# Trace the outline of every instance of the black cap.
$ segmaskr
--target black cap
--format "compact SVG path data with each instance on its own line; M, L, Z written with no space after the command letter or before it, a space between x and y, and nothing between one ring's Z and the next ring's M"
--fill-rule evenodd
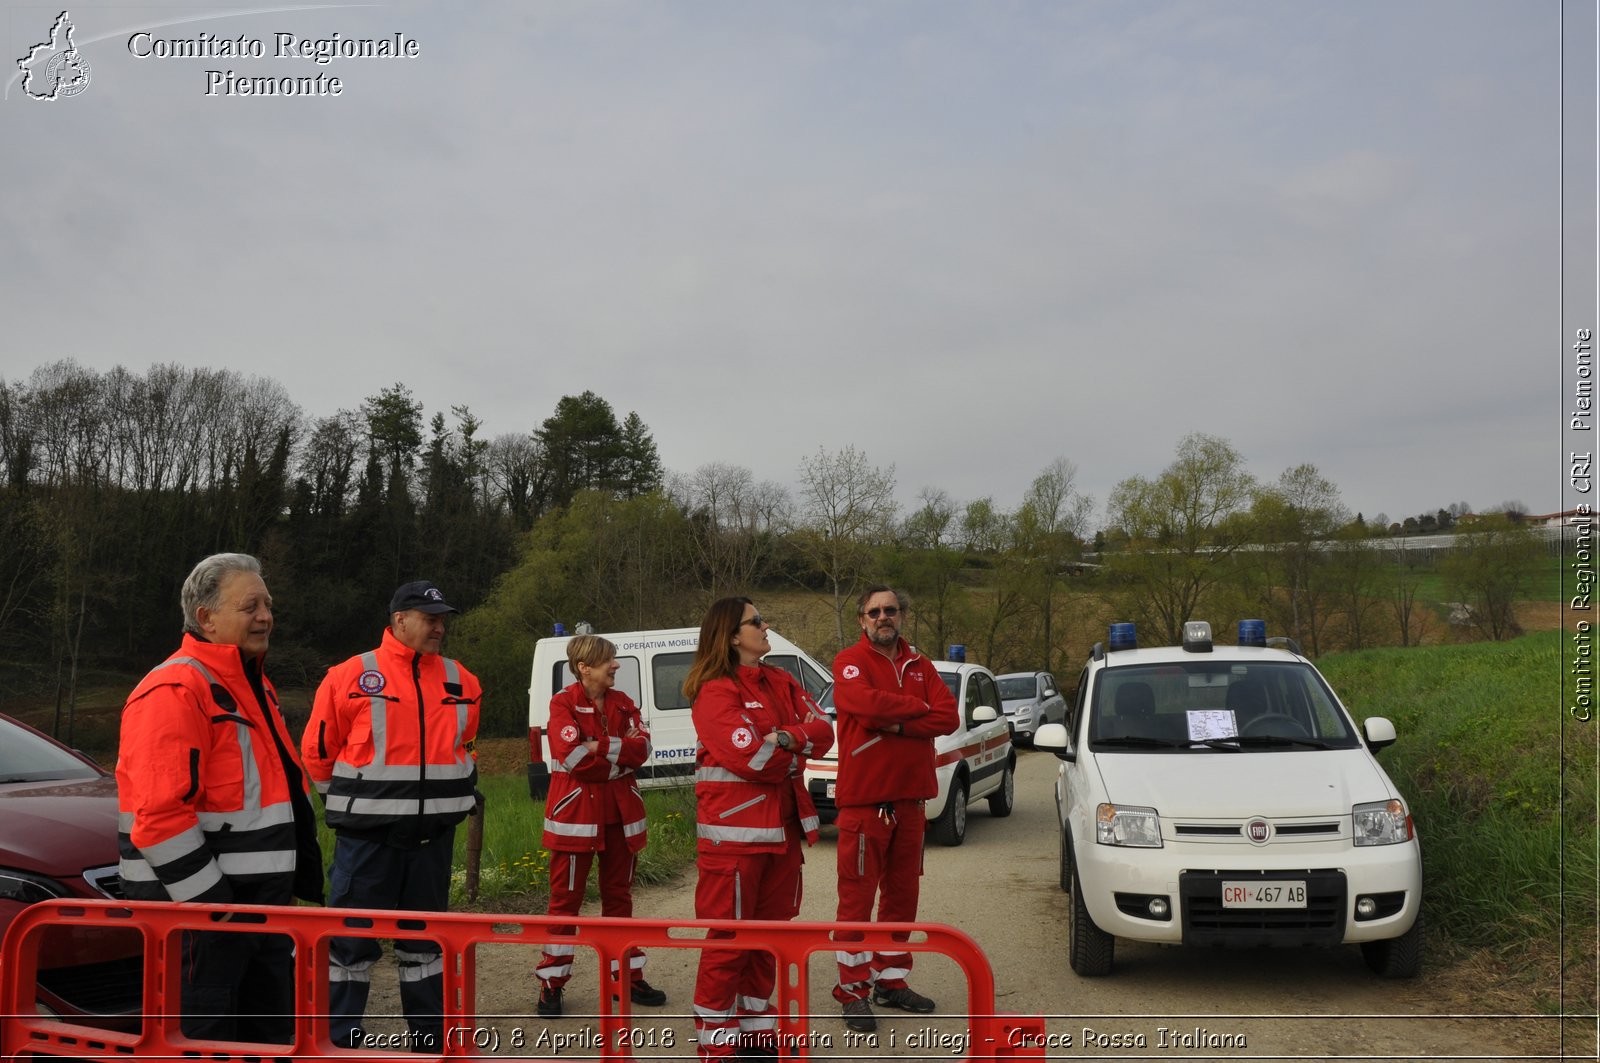
M459 613L459 610L445 602L442 594L430 581L416 581L402 585L396 590L392 598L389 611L391 615L397 612L415 610L431 614L450 613Z

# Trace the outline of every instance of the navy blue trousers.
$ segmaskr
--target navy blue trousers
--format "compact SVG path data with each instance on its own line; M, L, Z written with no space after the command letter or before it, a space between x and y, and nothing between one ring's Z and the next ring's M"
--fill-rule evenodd
M330 875L330 907L442 912L447 910L454 835L453 826L417 848L402 848L339 834ZM396 940L395 955L400 981L400 1000L411 1037L412 1051L436 1053L444 1051L442 953L437 942L425 940ZM362 1025L370 988L370 971L382 950L377 937L336 937L330 941L330 1039L344 1047L361 1047Z

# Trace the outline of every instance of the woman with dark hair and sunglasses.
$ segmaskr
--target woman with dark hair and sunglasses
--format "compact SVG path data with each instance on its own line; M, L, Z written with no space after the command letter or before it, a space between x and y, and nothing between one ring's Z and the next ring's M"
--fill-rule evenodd
M833 728L804 688L787 671L761 662L770 649L767 624L748 597L729 597L713 602L701 625L697 654L684 683L700 745L695 776L697 804L697 918L791 920L799 912L801 896L802 837L808 845L816 841L820 822L802 777L807 757L823 755L833 744ZM777 973L774 955L762 950L703 949L693 998L699 1056L704 1059L776 1057L776 1017L769 1004ZM710 931L708 938L732 937L729 931Z

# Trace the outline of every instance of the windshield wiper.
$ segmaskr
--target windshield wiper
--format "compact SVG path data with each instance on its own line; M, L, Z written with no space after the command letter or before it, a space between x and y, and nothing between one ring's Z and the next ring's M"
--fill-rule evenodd
M1173 741L1146 736L1132 735L1124 735L1112 737L1101 737L1093 740L1093 745L1127 746L1153 748L1178 748L1179 743Z
M1334 748L1325 742L1309 738L1281 735L1253 735L1251 736L1238 736L1220 741L1236 742L1240 747L1247 746L1258 748L1289 744L1324 750Z
M1193 740L1183 743L1183 748L1192 748L1196 746L1204 746L1215 749L1224 750L1231 752L1242 752L1236 738L1229 737L1227 738L1213 738Z

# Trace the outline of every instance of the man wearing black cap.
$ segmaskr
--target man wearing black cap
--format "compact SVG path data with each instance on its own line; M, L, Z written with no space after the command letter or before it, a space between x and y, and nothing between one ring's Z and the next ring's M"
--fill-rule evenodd
M457 612L431 582L419 581L400 586L390 602L390 622L379 647L331 668L319 688L301 745L305 767L324 799L324 816L336 837L329 906L443 912L447 907L455 826L473 810L477 777L473 746L478 725L481 690L477 679L456 661L440 656L445 614ZM441 948L435 941L396 941L401 1003L409 1028L409 1047L416 1051L443 1052ZM330 1038L342 1047L365 1047L362 1022L370 984L370 970L382 950L376 938L338 937L330 943Z

